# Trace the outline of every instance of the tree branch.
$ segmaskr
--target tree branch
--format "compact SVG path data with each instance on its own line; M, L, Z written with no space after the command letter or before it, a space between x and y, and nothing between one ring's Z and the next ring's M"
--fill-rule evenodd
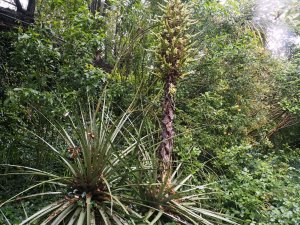
M20 0L14 0L14 2L18 12L24 13L25 11L22 6L20 2Z
M36 0L29 0L27 8L27 11L28 15L34 15L35 10L36 6Z

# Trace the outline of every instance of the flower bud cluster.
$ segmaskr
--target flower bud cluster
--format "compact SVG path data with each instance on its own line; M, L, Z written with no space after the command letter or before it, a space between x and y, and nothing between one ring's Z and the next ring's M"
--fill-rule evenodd
M188 34L190 28L194 21L190 18L191 12L190 8L187 4L183 3L179 0L168 0L166 6L160 5L161 10L163 10L163 16L161 16L159 22L161 25L162 30L157 36L159 39L159 44L157 47L155 52L158 63L158 71L161 77L164 78L171 76L175 79L183 76L184 74L182 70L190 60L193 51L191 42L192 36Z

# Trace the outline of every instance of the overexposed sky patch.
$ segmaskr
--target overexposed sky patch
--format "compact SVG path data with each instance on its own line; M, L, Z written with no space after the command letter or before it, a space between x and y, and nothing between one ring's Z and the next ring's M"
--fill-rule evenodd
M14 5L14 0L0 0L0 7L7 8L11 9L16 10L16 7ZM20 0L21 3L24 9L26 9L28 4L28 0Z
M254 21L258 24L264 27L266 33L267 39L267 48L276 56L283 57L287 57L290 53L290 48L294 45L298 45L300 42L300 36L294 33L292 28L285 22L284 17L285 17L284 13L290 6L292 2L289 0L256 0L256 5L254 13L255 14Z

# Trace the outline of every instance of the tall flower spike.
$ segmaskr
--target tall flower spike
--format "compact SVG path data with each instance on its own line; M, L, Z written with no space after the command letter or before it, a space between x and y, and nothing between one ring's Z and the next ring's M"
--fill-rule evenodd
M188 34L190 26L194 21L189 17L192 14L188 5L178 0L168 0L165 6L159 6L163 12L163 16L160 18L161 32L157 36L159 39L159 43L155 51L157 63L157 71L164 83L164 96L162 108L163 108L162 127L162 142L159 153L163 163L163 176L165 177L171 171L173 144L174 146L174 137L175 133L173 124L175 108L174 97L176 93L176 83L178 79L184 76L183 70L190 60L193 51L191 46L191 35Z

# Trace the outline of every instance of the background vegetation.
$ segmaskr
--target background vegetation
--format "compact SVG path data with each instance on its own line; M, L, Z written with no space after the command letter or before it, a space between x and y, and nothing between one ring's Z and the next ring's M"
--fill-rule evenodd
M182 175L194 174L190 182L197 186L208 185L209 198L201 200L208 209L226 214L240 224L298 224L300 220L300 182L299 177L300 141L299 137L300 99L300 53L298 48L294 47L288 59L276 58L265 48L265 33L252 22L253 14L250 2L221 4L215 0L192 1L192 16L195 22L192 27L195 54L193 62L185 69L188 74L177 83L175 128L176 132L173 157L176 163L182 163ZM109 1L100 9L93 11L86 1L72 0L68 1L55 0L38 3L35 18L35 24L25 29L21 28L0 34L0 164L11 164L32 167L64 176L66 169L55 159L56 155L42 143L41 138L54 145L62 145L48 119L66 123L66 110L87 102L87 92L96 99L105 89L113 119L118 118L134 100L136 109L134 124L139 124L146 119L148 130L160 130L163 82L156 74L157 61L153 52L157 42L157 34L162 30L156 18L163 12L157 8L160 1ZM15 202L1 207L0 223L18 224L53 198L45 197ZM38 176L0 176L0 203L28 187L40 181ZM299 32L298 21L292 10L286 19L294 26L295 33ZM1 165L1 174L10 173L10 168ZM160 133L153 136L155 143L160 142ZM26 130L39 134L39 139ZM117 146L127 145L123 139ZM53 190L58 190L53 187L44 187Z

